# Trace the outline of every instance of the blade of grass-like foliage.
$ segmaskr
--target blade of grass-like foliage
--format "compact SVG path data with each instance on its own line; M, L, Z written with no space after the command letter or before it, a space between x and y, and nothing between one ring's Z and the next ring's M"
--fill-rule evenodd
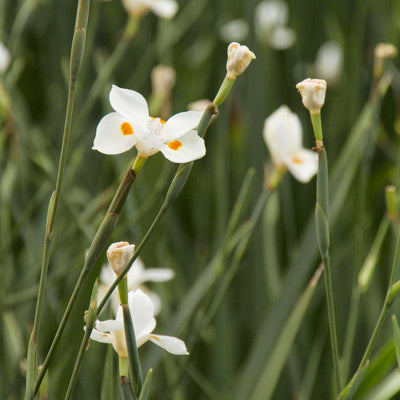
M75 29L72 42L70 60L70 79L63 137L56 182L55 189L50 199L47 217L41 271L39 285L39 289L32 332L29 342L28 349L28 368L26 378L26 400L31 399L37 391L38 387L34 388L34 384L37 371L37 351L39 336L39 331L44 300L49 262L50 250L55 227L57 207L59 202L62 183L65 171L67 157L69 137L71 128L77 82L84 54L86 34L89 14L90 0L79 0L77 7ZM47 369L43 368L42 371L44 376Z
M355 374L349 383L345 388L340 394L338 399L343 400L352 400L367 371L369 366L369 361L367 361L363 367Z
M395 315L392 315L392 324L393 334L396 352L397 366L398 364L399 371L400 373L400 327L399 327L397 319Z
M291 348L311 299L316 287L321 274L324 270L320 266L313 276L308 286L299 300L292 312L282 331L279 339L274 349L260 375L250 398L252 400L258 400L260 399L267 400L271 399L280 375L289 354Z
M153 369L150 369L147 374L139 397L138 400L148 400L151 387Z
M264 364L267 356L271 351L279 335L283 325L296 301L316 259L318 250L315 233L314 216L312 216L306 226L298 248L298 257L290 263L288 271L282 283L282 287L285 287L285 293L281 295L260 325L253 347L240 375L239 384L234 395L235 399L239 400L248 397L258 377L258 373ZM337 221L340 211L345 201L358 167L364 148L363 139L371 129L376 129L381 98L386 92L389 82L385 76L380 82L378 93L379 95L368 102L361 113L349 135L347 140L338 158L332 166L330 190L331 195L330 204L330 222L332 228Z
M400 392L400 375L397 369L387 376L384 380L379 383L369 395L363 398L363 400L389 400L398 398L394 396Z

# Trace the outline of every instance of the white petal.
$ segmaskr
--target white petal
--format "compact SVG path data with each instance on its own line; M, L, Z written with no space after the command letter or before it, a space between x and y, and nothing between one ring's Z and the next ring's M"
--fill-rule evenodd
M156 322L154 318L154 307L152 302L150 298L144 293L139 289L134 292L129 292L129 306L133 321L135 332L135 336L138 337L151 333L154 329L156 325Z
M290 156L289 155L285 157L285 163L288 169L293 176L299 181L305 183L310 181L313 176L317 173L318 165L318 155L314 152L310 150L305 149L301 149L297 151L297 152Z
M117 85L113 85L109 95L109 99L110 103L114 110L130 121L145 124L149 118L149 114L148 107L147 103L144 97L139 93L135 91L127 89L119 88Z
M302 129L300 121L297 115L291 112L287 106L281 106L265 120L263 132L263 136L274 163L278 168L284 164L284 159L288 154L291 155L301 148L302 140Z
M95 329L93 329L89 338L98 342L105 343L112 343L111 336L111 335L107 333L101 332Z
M175 272L171 269L167 268L149 268L143 271L143 282L148 281L158 282L162 282L170 280L175 276Z
M157 316L161 310L162 305L161 298L155 292L148 290L146 294L150 297L154 307L154 315Z
M178 4L176 1L170 0L145 0L144 3L146 3L152 10L156 15L162 18L170 19L174 17L178 10Z
M173 162L180 163L184 163L192 161L198 159L202 157L206 154L206 150L204 140L193 130L178 139L165 143L162 149L160 149L164 156L169 160Z
M134 262L127 274L128 284L128 291L132 291L136 290L140 286L143 281L144 283L144 276L143 276L145 269L144 265L141 259L138 257Z
M118 113L114 112L103 117L97 126L96 133L92 149L100 152L104 154L119 154L127 151L133 147L137 141L137 138L134 132L134 129L131 124ZM124 136L122 129L128 131L132 130L133 134L125 134Z
M189 111L176 114L167 120L162 129L161 138L170 141L180 137L190 131L195 129L198 125L203 114L203 111Z
M175 337L160 335L150 335L150 341L151 341L164 349L170 353L178 355L185 355L189 354L186 347L185 343L180 339Z
M116 275L112 269L109 263L105 263L107 264L104 264L101 270L100 277L100 282L107 286L111 286L115 279L116 279Z
M98 331L103 332L111 332L123 329L123 321L113 320L109 320L101 321L97 320L95 324L95 327Z

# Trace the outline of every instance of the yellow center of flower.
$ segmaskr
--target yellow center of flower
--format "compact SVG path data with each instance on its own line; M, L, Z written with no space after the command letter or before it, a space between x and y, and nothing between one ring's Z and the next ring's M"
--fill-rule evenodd
M165 124L167 122L164 120L159 118L161 124ZM153 120L157 118L158 117L149 117Z
M302 164L303 161L300 159L294 156L293 158L292 156L292 161L297 164Z
M168 147L175 151L179 149L182 145L182 143L180 141L176 140L173 141L168 143Z
M122 123L120 128L122 132L123 135L130 135L134 134L134 131L132 127L128 122L123 122L125 123Z

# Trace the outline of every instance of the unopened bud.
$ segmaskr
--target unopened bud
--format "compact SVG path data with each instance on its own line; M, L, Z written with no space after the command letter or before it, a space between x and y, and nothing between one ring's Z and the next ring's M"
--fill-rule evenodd
M202 99L195 101L188 104L188 110L193 111L205 111L209 104L211 104L211 101L207 99Z
M124 268L127 266L133 255L135 246L131 245L127 242L118 242L110 245L107 251L107 257L111 267L117 276L120 275Z
M256 58L255 54L246 46L243 46L236 42L233 42L229 44L227 52L228 53L227 66L227 78L234 80L245 71L248 66L252 60Z
M313 79L307 78L301 82L296 85L296 87L300 93L302 100L303 105L309 110L310 114L319 114L321 109L324 104L327 84L325 80L319 79Z
M393 44L389 43L380 43L375 46L374 52L374 56L379 59L393 58L397 56L398 52L396 47Z
M175 83L175 71L173 67L161 65L158 65L153 68L151 75L153 94L160 97L165 98L169 96L173 87Z

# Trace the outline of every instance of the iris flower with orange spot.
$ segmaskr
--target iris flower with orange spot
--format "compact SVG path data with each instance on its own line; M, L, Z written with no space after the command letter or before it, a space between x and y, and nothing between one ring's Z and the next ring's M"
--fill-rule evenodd
M156 321L154 317L154 307L152 301L145 293L139 289L134 292L129 292L129 307L131 314L138 348L148 341L151 341L164 349L170 353L178 355L189 355L185 343L180 339L172 336L158 335L152 333L156 326ZM115 320L96 321L95 326L91 334L91 339L99 342L112 344L115 350L121 358L127 358L128 355L124 330L122 307L120 305Z
M288 169L293 176L299 181L305 183L309 181L316 173L318 168L318 155L314 152L302 147L302 130L301 123L297 115L291 112L287 106L282 106L272 114L265 120L263 134L264 139L271 155L272 161L276 169L280 171Z
M206 152L204 140L198 134L196 130L198 124L203 113L198 111L190 111L179 113L171 117L166 121L150 116L147 103L143 96L136 91L120 88L113 85L109 95L110 104L115 111L104 116L98 124L93 145L93 149L105 154L119 154L127 151L136 146L139 156L146 158L160 151L168 160L178 163L189 162L203 157Z

